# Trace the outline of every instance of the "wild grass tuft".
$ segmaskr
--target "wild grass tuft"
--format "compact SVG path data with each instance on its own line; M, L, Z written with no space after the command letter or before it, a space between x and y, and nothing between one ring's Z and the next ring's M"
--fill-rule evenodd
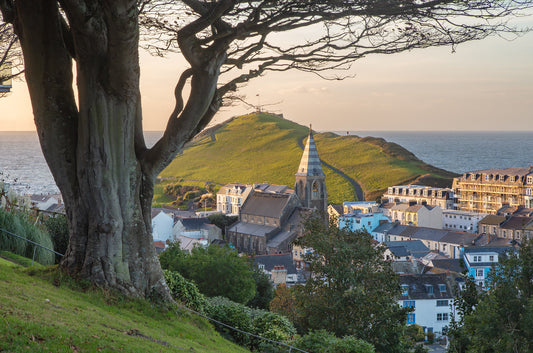
M47 232L33 224L26 213L14 211L7 211L0 208L0 228L4 229L10 232L30 240L49 249L53 249L53 243L51 237ZM32 258L35 252L35 261L44 265L53 264L55 257L54 253L38 246L36 246L24 240L7 233L4 231L0 231L0 249L9 251L16 254L30 258Z

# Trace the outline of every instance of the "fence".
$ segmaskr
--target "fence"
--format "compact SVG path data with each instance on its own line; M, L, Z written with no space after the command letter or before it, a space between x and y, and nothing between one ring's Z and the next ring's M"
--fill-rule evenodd
M32 264L33 265L34 263L35 255L37 247L39 247L54 253L55 254L60 256L64 256L64 254L59 253L55 251L33 241L16 234L13 233L2 228L0 228L0 231L12 236L16 237L34 245L33 251Z

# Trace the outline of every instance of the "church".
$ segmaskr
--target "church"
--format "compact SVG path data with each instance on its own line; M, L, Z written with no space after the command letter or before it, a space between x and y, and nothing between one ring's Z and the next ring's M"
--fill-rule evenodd
M272 254L278 254L290 252L292 248L292 243L302 232L301 222L314 211L326 213L327 207L327 194L324 174L311 129L310 130L302 157L297 171L295 175L295 185L294 190L284 187L275 187L260 189L254 189L242 206L239 213L239 220L226 231L226 240L234 246L240 252L259 255Z

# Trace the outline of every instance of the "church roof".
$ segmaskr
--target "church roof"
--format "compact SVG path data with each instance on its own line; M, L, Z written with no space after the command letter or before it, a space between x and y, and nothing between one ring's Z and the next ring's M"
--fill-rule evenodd
M250 195L241 208L241 215L254 215L275 218L281 218L283 211L289 202L291 197L291 194L281 194L271 193L255 192Z
M322 169L320 159L316 147L311 129L310 128L309 134L306 145L304 149L303 155L298 168L296 175L302 175L323 176L324 174Z

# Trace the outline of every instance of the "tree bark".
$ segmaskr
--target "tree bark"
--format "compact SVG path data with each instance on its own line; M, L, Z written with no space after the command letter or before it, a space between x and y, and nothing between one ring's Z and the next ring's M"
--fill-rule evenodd
M98 11L80 6L74 1L65 1L64 9L71 29L65 32L65 20L61 17L56 1L16 1L17 18L16 29L20 38L25 60L26 76L32 102L37 130L45 157L64 199L70 234L68 250L60 266L73 275L89 280L97 286L116 289L130 296L170 298L154 247L151 231L151 206L155 177L154 168L147 168L141 161L146 149L142 135L142 121L139 85L138 32L135 1L118 1ZM78 105L73 97L71 60L76 60L77 69ZM68 39L72 39L73 47L68 46Z

